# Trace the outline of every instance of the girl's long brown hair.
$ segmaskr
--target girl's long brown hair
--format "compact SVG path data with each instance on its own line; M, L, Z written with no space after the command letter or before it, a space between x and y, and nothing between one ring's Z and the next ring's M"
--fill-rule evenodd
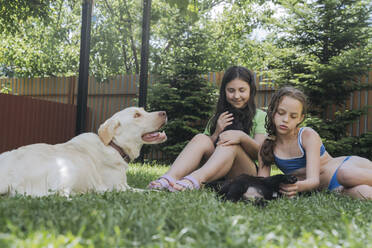
M272 97L267 110L267 114L266 119L265 126L268 136L263 143L260 150L260 154L264 166L271 166L272 163L274 163L274 156L273 151L275 146L276 138L276 127L274 121L274 117L277 111L277 109L284 96L288 96L293 98L301 102L302 106L302 114L305 115L307 110L306 98L305 94L301 91L293 87L283 87L275 92L275 93Z
M245 133L250 134L252 130L253 124L253 119L256 113L255 97L256 93L256 87L254 74L246 68L241 66L232 66L225 71L220 88L219 97L216 108L216 111L212 119L211 132L212 133L215 131L217 124L218 119L221 113L227 111L234 114L234 123L238 122L242 125L242 129ZM226 92L225 90L228 83L235 79L239 79L245 82L249 85L250 89L250 95L247 106L242 109L237 109L229 104L226 97Z

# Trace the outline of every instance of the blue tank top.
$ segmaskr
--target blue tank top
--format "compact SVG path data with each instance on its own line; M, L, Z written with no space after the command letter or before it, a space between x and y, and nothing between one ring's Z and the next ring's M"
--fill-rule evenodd
M281 159L274 155L275 162L278 167L283 173L288 174L292 173L293 172L298 169L306 167L306 154L302 145L302 133L305 127L301 127L299 131L298 136L298 144L302 154L302 156L300 157L288 159ZM320 156L322 156L325 152L326 151L324 145L322 144L320 148Z

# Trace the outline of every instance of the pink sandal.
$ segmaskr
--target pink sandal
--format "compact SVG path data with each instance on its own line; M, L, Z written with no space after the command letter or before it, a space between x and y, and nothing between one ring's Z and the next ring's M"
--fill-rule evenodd
M196 189L200 189L200 185L198 181L193 177L189 175L188 175L177 181L176 183L185 189L191 190ZM183 181L183 180L187 180L191 182L191 184L189 184Z
M171 177L167 175L164 175L162 176L156 180L151 182L148 186L149 189L162 190L167 189L167 190L172 192L177 191L171 186L173 185L177 182ZM165 180L162 180L163 179ZM157 184L154 184L155 183Z

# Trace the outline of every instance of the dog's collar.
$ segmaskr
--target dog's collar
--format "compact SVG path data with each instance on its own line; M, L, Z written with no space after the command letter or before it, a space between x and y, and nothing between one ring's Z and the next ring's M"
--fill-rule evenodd
M122 148L117 145L112 141L108 144L111 146L116 150L118 151L121 156L124 160L124 161L128 163L130 162L130 158L129 155L126 154Z

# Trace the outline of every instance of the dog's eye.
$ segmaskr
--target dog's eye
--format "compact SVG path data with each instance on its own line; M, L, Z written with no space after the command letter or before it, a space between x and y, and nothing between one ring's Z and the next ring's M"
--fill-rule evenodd
M135 112L134 118L138 118L142 115L141 114L137 112L136 114Z

